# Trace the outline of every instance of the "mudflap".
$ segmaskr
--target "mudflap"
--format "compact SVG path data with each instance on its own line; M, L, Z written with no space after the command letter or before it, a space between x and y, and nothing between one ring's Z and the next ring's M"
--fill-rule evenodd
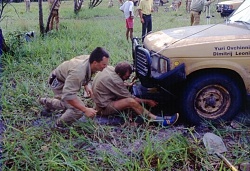
M138 82L132 86L132 94L136 97L143 99L150 99L155 101L159 103L158 104L157 106L153 108L149 108L152 113L158 115L158 116L165 115L172 115L175 111L176 113L176 106L177 102L176 99L171 92L167 91L166 89L162 89L159 87L155 87L149 88L145 87L139 82Z

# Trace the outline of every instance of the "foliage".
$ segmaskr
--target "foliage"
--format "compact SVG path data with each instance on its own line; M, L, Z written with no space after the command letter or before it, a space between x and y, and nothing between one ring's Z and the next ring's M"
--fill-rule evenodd
M191 128L182 126L167 128L158 127L147 123L143 126L135 127L108 126L95 123L91 120L84 122L76 122L67 132L59 132L53 129L54 123L60 113L56 113L51 117L43 117L39 114L42 108L37 102L37 98L41 96L52 96L52 92L48 88L46 83L50 71L63 61L82 54L89 54L96 46L102 46L109 51L111 58L110 64L114 66L117 62L125 60L132 63L131 43L126 41L125 32L125 20L123 14L119 10L119 1L113 8L108 8L108 1L105 1L97 7L91 10L84 6L76 16L72 10L72 2L62 2L60 10L60 27L58 32L53 30L43 37L39 36L38 17L38 3L31 3L31 13L25 13L25 4L12 4L20 16L16 16L13 8L6 7L7 15L1 24L6 40L11 47L13 54L4 54L1 58L4 70L1 74L1 89L2 121L5 125L5 130L2 135L3 153L1 160L3 171L12 170L52 170L56 171L89 170L129 170L133 171L152 170L230 170L218 158L207 154L202 143L202 131L211 131L227 139L226 144L229 150L226 154L229 160L237 165L244 161L249 161L249 129L243 125L240 130L233 129L224 123L216 127L206 122L204 127ZM179 11L164 12L164 6L160 7L158 13L153 13L153 30L155 31L163 29L189 25L189 14L185 13L184 4ZM21 37L16 36L33 30L37 33L31 42L27 42ZM138 17L135 18L134 37L141 37L141 25ZM224 22L214 11L215 17L211 19L211 23ZM50 15L46 2L43 3L45 15ZM202 24L207 23L203 13ZM92 102L84 99L88 105L92 106ZM127 114L123 114L125 119Z

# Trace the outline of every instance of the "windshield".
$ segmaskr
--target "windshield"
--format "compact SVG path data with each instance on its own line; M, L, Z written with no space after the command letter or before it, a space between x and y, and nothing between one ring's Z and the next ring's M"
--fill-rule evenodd
M231 22L241 22L250 24L250 0L245 0L240 6L232 15L229 20Z

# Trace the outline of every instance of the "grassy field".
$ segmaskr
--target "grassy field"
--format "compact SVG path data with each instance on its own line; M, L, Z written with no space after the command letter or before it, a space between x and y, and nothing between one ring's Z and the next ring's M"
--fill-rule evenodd
M92 10L88 9L88 1L84 1L84 6L77 16L73 11L73 1L62 1L60 12L60 30L50 32L42 38L39 34L38 15L38 3L31 2L31 12L25 12L25 3L21 3L8 5L4 11L4 17L0 24L7 43L11 48L14 54L5 54L0 58L4 69L1 75L1 91L2 121L6 126L1 138L3 147L1 161L3 171L10 170L14 171L19 170L80 171L114 170L147 171L154 170L158 171L167 170L219 170L224 171L230 169L219 159L213 155L208 155L202 142L202 136L204 132L213 132L226 139L228 150L226 156L233 164L238 165L249 160L249 129L243 125L237 130L223 123L217 126L207 123L201 128L179 126L168 128L155 127L147 124L141 127L123 127L100 125L92 121L75 123L66 133L57 132L51 128L58 115L46 118L40 116L41 107L37 102L37 98L41 96L53 96L46 84L47 78L52 69L63 61L78 55L89 54L96 46L101 46L107 49L111 56L110 64L114 66L117 62L125 60L132 63L131 44L125 37L125 23L123 14L119 9L119 4L116 0L113 7L108 8L108 1L104 0L101 5ZM160 7L158 12L153 13L153 32L163 29L190 25L190 19L185 10L184 1L179 11L164 12L164 8L170 4ZM224 21L215 11L215 6L211 5L211 14L215 16L209 22L216 24ZM17 37L29 31L35 31L35 37L32 42L25 42L23 37ZM138 16L135 20L134 37L141 37L141 26ZM49 13L47 2L43 2L44 21L45 25ZM201 24L206 24L206 14L202 13ZM92 105L91 100L84 100L88 105Z

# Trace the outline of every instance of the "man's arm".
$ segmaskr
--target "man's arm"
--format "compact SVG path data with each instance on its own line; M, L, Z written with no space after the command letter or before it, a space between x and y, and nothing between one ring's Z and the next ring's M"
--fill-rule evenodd
M121 7L120 5L120 9L119 7L120 11L122 11L124 14L124 3Z
M211 3L215 1L216 0L205 0L204 4L205 6L209 6Z
M132 11L128 12L130 13L130 18L133 18L132 13Z
M142 23L144 23L144 20L142 14L142 10L140 9L138 9L139 14L141 22Z
M85 92L87 96L85 97L92 97L93 93L92 88L90 87L92 87L90 83L88 83L88 84L84 86L84 92Z
M83 104L78 98L77 98L70 100L66 100L67 103L76 108L80 110L85 113L85 116L92 118L95 116L97 111L92 108L88 108L85 106Z

